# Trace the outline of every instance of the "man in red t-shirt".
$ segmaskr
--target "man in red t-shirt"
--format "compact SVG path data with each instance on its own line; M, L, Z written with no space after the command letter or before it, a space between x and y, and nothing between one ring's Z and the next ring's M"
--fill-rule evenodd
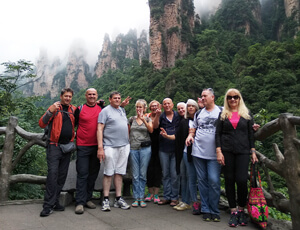
M86 90L85 98L86 96L86 103L78 107L75 112L76 124L78 124L77 135L77 155L76 168L77 172L76 195L76 203L75 214L84 214L84 207L93 209L97 206L91 201L95 183L99 172L100 167L100 163L97 157L97 152L98 148L97 143L97 122L98 116L102 109L100 104L97 103L98 94L95 88L90 88Z

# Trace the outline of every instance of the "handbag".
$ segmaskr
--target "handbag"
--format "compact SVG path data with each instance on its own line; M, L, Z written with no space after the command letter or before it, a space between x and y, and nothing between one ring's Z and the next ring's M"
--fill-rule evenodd
M74 152L76 148L76 146L74 142L70 142L66 144L59 144L59 148L60 147L62 152L65 154Z
M250 178L250 190L248 198L248 203L247 205L248 213L252 221L257 224L263 229L266 229L267 225L267 221L269 213L268 212L268 208L267 203L262 190L261 182L261 178L258 170L257 170L259 181L259 186L257 186L255 167L256 167L256 164L252 164Z

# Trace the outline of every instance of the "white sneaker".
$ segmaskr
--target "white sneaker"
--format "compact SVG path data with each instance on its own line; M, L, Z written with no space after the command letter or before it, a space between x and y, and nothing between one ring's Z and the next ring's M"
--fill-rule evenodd
M105 211L110 211L110 205L109 200L103 200L102 205L102 209L100 210Z
M177 208L178 208L183 204L185 203L181 202L180 203L173 207L173 209L177 210Z
M126 210L126 209L130 209L130 207L122 197L117 201L115 198L115 200L114 207L116 208L120 208Z

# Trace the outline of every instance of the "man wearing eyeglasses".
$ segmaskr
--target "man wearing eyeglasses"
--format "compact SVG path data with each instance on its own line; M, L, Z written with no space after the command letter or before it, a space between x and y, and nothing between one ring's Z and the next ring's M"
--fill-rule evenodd
M186 140L186 145L188 146L193 143L192 151L193 161L196 169L199 189L201 200L201 211L203 214L203 221L210 221L219 222L220 220L219 202L220 194L220 175L221 165L217 162L216 153L215 140L216 122L222 109L220 106L215 105L215 97L213 89L207 88L202 91L201 97L204 108L194 117L194 125L189 130L189 134Z

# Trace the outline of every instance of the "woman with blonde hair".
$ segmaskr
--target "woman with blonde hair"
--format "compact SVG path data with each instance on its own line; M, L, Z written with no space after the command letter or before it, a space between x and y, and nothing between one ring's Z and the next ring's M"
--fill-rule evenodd
M153 131L153 127L151 118L147 117L145 114L147 107L147 103L144 99L140 99L136 101L135 107L137 115L129 118L129 127L130 132L129 136L130 142L130 153L129 158L131 163L133 192L134 202L132 203L132 207L136 207L140 206L143 208L147 206L144 199L145 189L147 178L147 170L151 155L151 142L150 135Z
M247 184L249 160L249 155L251 155L251 160L253 164L258 161L255 150L253 130L253 119L250 114L250 113L243 100L241 93L236 89L230 89L225 93L224 104L224 108L219 117L216 130L216 143L217 161L224 167L225 186L226 194L231 211L231 214L229 222L229 226L234 227L238 225L244 226L247 225L247 219L244 212L244 209L246 205L248 191ZM235 196L235 185L237 185L237 203Z

